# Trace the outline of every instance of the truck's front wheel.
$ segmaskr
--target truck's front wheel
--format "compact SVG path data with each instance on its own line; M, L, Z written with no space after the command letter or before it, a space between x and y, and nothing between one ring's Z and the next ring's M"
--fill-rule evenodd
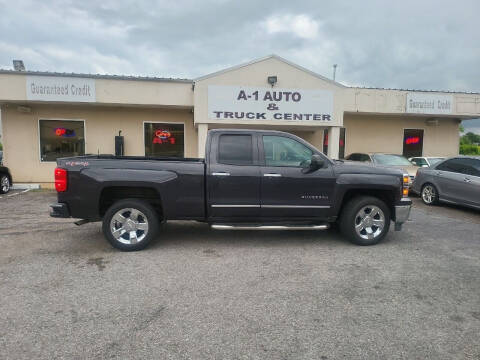
M364 246L376 244L382 240L389 231L390 223L390 211L383 201L377 198L369 196L362 196L351 199L345 206L342 212L340 220L340 230L349 240L355 244Z
M103 219L103 231L105 236L112 246L123 251L137 251L145 248L156 235L158 231L158 220L155 210L147 203L143 201L135 199L126 199L115 202L107 211Z

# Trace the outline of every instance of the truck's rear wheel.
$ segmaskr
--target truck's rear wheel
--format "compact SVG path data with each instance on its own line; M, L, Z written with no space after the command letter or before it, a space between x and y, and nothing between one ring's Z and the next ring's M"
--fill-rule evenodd
M105 236L112 246L123 251L137 251L145 248L156 235L158 231L158 221L156 211L147 203L137 199L126 199L115 202L107 211L103 219L103 231Z
M390 211L383 201L377 198L369 196L360 196L349 201L345 206L342 212L340 220L340 230L349 240L355 244L364 246L376 244L382 240L389 231L390 223Z

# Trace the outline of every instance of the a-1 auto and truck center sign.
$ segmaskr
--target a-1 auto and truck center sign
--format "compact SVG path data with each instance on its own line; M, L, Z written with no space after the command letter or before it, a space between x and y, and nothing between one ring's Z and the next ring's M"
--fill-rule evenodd
M209 119L218 120L266 120L279 121L283 120L298 121L307 121L329 123L333 121L333 92L326 90L308 90L253 87L229 86L210 85L208 88L208 115Z

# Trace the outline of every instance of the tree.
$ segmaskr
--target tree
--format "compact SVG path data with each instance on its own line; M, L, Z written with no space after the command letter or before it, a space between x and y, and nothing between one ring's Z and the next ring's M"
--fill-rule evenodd
M480 144L480 135L478 135L472 132L469 132L464 135L461 136L460 141L461 144L476 144L476 145Z

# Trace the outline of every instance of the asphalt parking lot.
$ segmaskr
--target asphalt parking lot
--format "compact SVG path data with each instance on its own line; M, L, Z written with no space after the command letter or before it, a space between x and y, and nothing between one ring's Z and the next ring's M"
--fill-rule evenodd
M134 253L123 253L115 250L104 240L99 222L76 227L70 219L53 219L48 216L48 204L56 199L53 192L32 191L0 199L0 357L6 359L98 358L177 359L480 359L480 212L453 207L425 207L417 198L409 221L402 232L391 232L385 241L374 247L356 247L342 239L335 230L320 232L229 232L211 231L205 224L178 222L166 224L161 235L147 250Z

